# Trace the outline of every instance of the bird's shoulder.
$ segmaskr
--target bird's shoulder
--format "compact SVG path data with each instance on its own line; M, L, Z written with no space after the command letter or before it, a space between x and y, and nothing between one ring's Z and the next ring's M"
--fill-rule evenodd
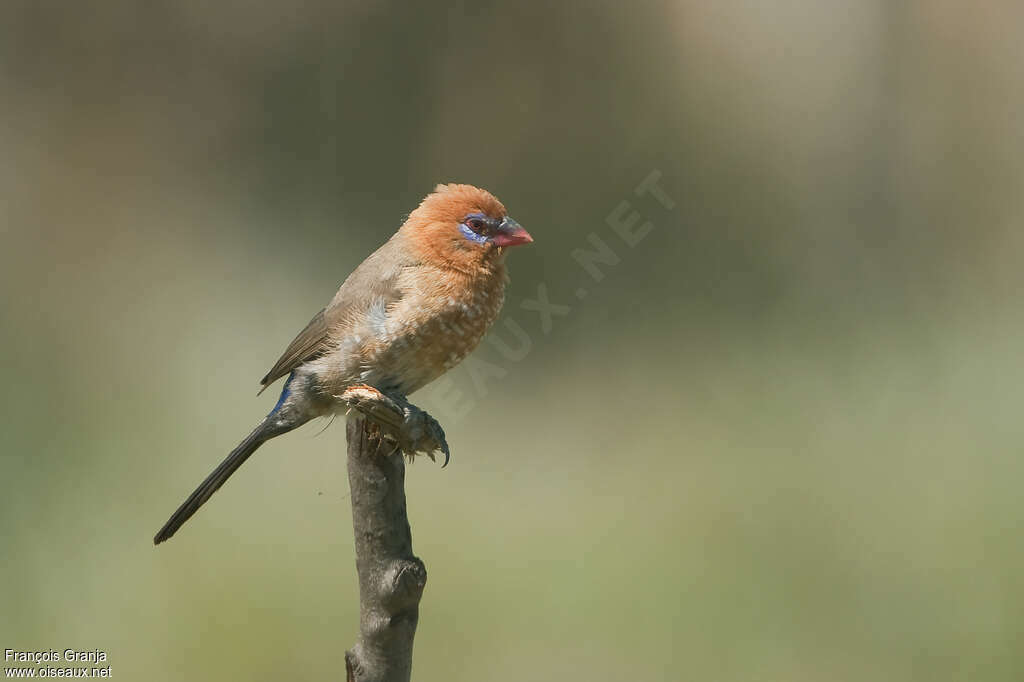
M420 266L420 261L403 250L401 241L393 237L364 260L346 279L329 304L315 315L301 332L295 337L260 383L265 388L279 378L288 374L299 366L328 352L336 339L345 335L359 319L374 305L390 305L404 296L403 271Z
M325 320L329 333L343 337L350 329L371 307L390 306L408 295L417 273L425 267L424 263L404 248L397 234L364 260L346 279L324 311Z

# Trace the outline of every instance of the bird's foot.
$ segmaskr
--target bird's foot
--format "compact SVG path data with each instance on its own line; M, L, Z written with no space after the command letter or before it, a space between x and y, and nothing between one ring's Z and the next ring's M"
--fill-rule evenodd
M432 461L436 461L435 452L439 452L444 455L443 469L447 465L450 459L450 453L443 428L431 415L405 400L403 411L404 417L403 422L404 426L403 430L408 435L410 449L402 448L411 458L415 453L420 452L426 454Z
M446 466L450 458L450 453L443 429L435 419L400 395L387 394L372 386L362 384L349 387L339 398L350 407L357 410L382 428L384 434L396 443L411 461L416 454L425 454L435 462L435 452L444 454L444 462L441 467Z

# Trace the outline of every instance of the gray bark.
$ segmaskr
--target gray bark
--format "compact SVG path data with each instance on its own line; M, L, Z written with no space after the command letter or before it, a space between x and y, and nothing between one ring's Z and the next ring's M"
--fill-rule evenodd
M368 387L356 387L342 396L353 409L347 422L348 466L360 601L360 634L357 642L345 657L348 682L409 682L411 674L413 642L418 619L419 602L426 582L426 570L422 561L413 554L404 489L405 464L402 453L448 451L443 432L432 418L400 397L384 395Z

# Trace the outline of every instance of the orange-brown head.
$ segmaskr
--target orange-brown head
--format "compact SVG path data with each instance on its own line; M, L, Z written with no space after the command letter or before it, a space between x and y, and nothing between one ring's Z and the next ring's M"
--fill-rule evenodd
M424 259L464 271L474 271L501 255L502 248L533 242L532 237L515 221L508 217L504 206L497 198L485 190L467 184L439 184L410 215L401 229Z

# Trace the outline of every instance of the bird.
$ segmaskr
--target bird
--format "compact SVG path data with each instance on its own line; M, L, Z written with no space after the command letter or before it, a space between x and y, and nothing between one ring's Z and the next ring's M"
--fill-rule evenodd
M187 498L154 537L154 545L168 540L262 444L315 418L343 413L347 406L338 398L351 386L366 385L385 393L407 396L436 379L468 355L477 346L502 309L508 276L505 261L508 248L533 242L531 235L508 215L503 204L491 193L469 184L438 184L411 213L393 236L350 273L328 305L311 318L260 382L260 393L281 378L287 377L274 408Z

